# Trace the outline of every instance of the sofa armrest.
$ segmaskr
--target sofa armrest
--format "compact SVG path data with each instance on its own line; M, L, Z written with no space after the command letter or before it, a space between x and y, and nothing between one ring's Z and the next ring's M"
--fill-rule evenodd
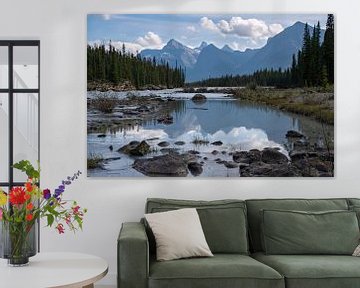
M119 235L117 244L118 260L118 266L117 270L118 276L118 288L145 288L148 286L149 264L149 247L148 240L144 225L140 223L123 223Z

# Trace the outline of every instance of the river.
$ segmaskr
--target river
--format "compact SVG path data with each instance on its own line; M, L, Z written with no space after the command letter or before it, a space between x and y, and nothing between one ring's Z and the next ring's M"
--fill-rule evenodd
M223 165L217 163L219 159L228 161L232 160L231 154L236 151L255 149L261 150L266 147L276 147L279 151L288 156L289 147L292 145L285 136L287 131L292 130L298 131L306 136L311 143L315 143L320 146L324 145L325 138L332 143L334 136L333 126L323 125L319 122L306 117L282 111L263 105L236 100L223 93L203 93L207 98L206 102L198 103L192 102L191 97L196 93L182 93L176 89L171 90L153 91L136 91L137 95L144 96L155 94L164 97L172 97L175 101L169 102L169 110L174 122L170 124L158 123L155 118L130 126L125 129L121 125L118 129L110 128L100 138L98 133L89 132L87 137L88 155L99 155L106 159L114 159L105 162L102 169L88 169L88 176L92 177L119 176L124 177L145 176L132 168L134 158L116 151L122 146L134 140L140 141L145 140L151 147L152 153L145 157L150 157L168 153L169 149L182 153L192 150L199 152L199 160L203 165L203 173L199 176L230 177L240 176L238 169L227 168ZM119 98L126 97L127 92L105 92L109 95ZM96 97L100 92L89 91L88 98ZM159 142L169 142L167 147L158 147ZM221 141L222 145L211 145L217 141ZM94 116L88 113L88 119ZM183 141L185 145L176 145ZM114 149L109 149L110 145Z

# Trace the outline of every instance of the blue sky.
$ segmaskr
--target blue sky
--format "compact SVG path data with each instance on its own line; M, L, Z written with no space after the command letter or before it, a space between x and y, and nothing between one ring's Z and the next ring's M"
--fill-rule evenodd
M293 25L296 21L306 22L313 25L320 21L321 27L325 27L327 15L323 14L218 14L199 15L195 14L90 14L88 17L88 43L98 43L111 40L117 48L121 48L123 42L131 52L141 51L142 49L153 48L157 49L161 48L171 39L175 39L184 44L190 47L198 47L203 40L208 43L212 43L220 48L227 44L233 49L243 51L248 48L258 48L264 46L269 38L279 33L287 27Z

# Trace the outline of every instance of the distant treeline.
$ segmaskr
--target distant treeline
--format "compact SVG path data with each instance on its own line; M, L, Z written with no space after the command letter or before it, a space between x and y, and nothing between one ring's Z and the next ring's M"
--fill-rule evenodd
M321 32L320 23L313 27L312 32L307 24L305 25L302 49L298 51L297 55L293 55L291 68L286 69L261 69L249 75L227 75L217 78L210 78L202 81L190 83L189 86L227 87L254 85L266 86L289 87L320 86L326 86L334 83L334 18L333 14L329 14L327 19L326 28L324 36L324 40L321 44L320 36Z
M185 71L180 67L172 67L163 61L159 63L157 63L156 59L149 59L141 58L140 54L135 55L126 51L125 45L123 45L121 51L112 47L111 41L109 45L101 44L103 45L87 46L87 77L88 81L109 82L115 84L120 84L126 81L130 81L136 88L140 88L149 85L165 86L169 88L174 87L183 87L185 80Z

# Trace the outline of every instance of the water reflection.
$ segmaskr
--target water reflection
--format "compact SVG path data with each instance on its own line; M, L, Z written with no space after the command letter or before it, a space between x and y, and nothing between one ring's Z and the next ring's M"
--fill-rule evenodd
M202 176L228 176L229 171L222 165L218 165L213 160L218 156L214 156L210 153L216 149L225 153L220 156L225 160L232 160L229 152L242 150L261 149L268 147L277 147L283 154L288 155L287 148L294 144L288 142L285 136L288 130L295 130L305 134L312 143L324 141L324 136L329 141L333 142L333 126L324 125L310 118L281 111L264 105L229 99L212 97L203 103L195 103L188 99L169 101L161 113L147 119L122 120L114 125L108 125L106 129L106 137L98 137L98 133L88 133L88 154L99 154L105 158L122 157L118 160L109 162L105 166L106 170L88 170L90 176L142 176L130 167L135 159L116 152L119 148L133 140L146 140L151 147L153 152L150 156L160 155L164 152L157 144L162 141L170 142L168 148L175 149L181 153L191 150L199 151L201 157L208 157L210 162L205 165ZM173 124L159 123L156 118L163 115L169 115L173 117ZM192 142L197 139L206 141L208 145L196 145ZM222 146L216 146L209 144L215 141L222 141ZM176 141L184 141L185 145L175 145ZM113 150L108 150L111 144Z

